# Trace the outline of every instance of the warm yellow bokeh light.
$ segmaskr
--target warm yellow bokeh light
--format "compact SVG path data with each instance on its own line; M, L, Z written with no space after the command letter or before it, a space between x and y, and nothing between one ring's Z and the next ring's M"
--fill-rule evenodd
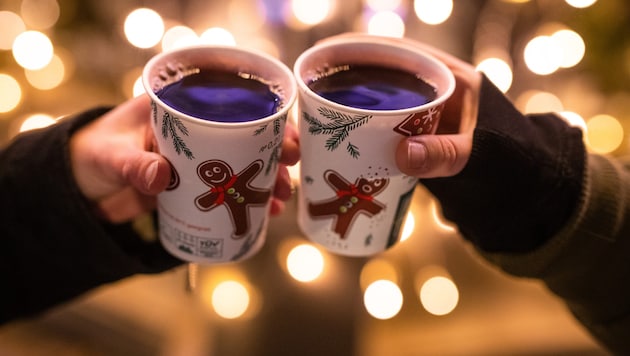
M524 60L529 70L536 74L543 75L547 75L553 73L559 69L563 59L562 49L556 45L555 41L550 36L537 36L529 41L526 46L524 52Z
M446 21L451 15L453 8L453 0L414 0L414 10L417 17L423 22L427 24L434 25L440 24Z
M0 50L8 50L12 48L12 45L15 39L18 35L26 30L26 27L21 17L13 12L7 11L0 11Z
M315 280L322 274L324 267L324 259L320 251L314 246L307 244L302 244L293 248L289 253L287 257L287 270L292 277L298 281L303 282L309 282Z
M565 68L569 68L578 64L584 57L586 49L584 41L580 35L574 31L565 29L566 30L560 30L551 35L550 37L557 47L561 48L562 55L560 63L560 67Z
M46 114L33 114L26 118L22 123L19 130L21 132L23 132L35 129L46 127L56 123L56 119L51 116Z
M200 38L201 43L207 44L224 45L229 45L231 46L236 45L236 41L232 33L226 29L218 27L207 28L201 35Z
M503 60L498 58L488 58L481 61L476 67L477 70L485 73L488 78L504 93L508 91L512 84L513 78L513 73L510 65Z
M367 6L374 11L392 11L397 9L401 4L401 0L365 0L365 2L366 6Z
M27 69L35 70L43 68L50 63L53 57L54 51L52 43L46 35L38 31L25 31L18 35L13 43L12 50L13 55L17 63L24 68Z
M199 43L199 38L193 29L186 26L178 25L170 28L165 32L162 38L161 43L163 51L167 51L179 48L195 45Z
M363 266L360 275L360 284L361 290L365 291L370 284L378 280L387 280L395 282L399 282L399 274L395 266L384 258L372 258Z
M247 310L250 303L250 295L246 287L237 281L229 280L220 283L215 288L212 294L211 304L218 315L226 319L234 319L243 315Z
M594 4L597 0L565 0L567 4L577 8L585 8L590 6Z
M140 76L134 81L132 89L132 93L133 97L137 97L147 92L146 91L143 84L142 77Z
M617 149L621 144L623 140L624 132L623 128L619 121L613 116L603 114L595 116L587 121L587 130L586 135L588 147L594 152L602 154L610 153Z
M31 70L25 69L25 75L29 83L34 87L41 90L47 90L55 88L63 82L65 75L65 67L63 62L59 56L53 54L53 57L48 65L41 69L37 70Z
M403 225L402 231L400 239L401 242L406 240L412 235L415 228L415 219L414 215L410 212L408 212L405 221Z
M525 103L524 112L528 114L535 113L560 112L564 110L563 104L559 98L553 94L548 92L537 91L530 94Z
M441 276L437 276L431 278L424 282L420 289L419 295L421 303L428 312L434 315L445 315L451 313L457 305L459 300L459 292L457 287L453 281L446 277Z
M392 318L400 312L403 304L403 295L398 285L391 281L387 280L379 280L370 284L364 292L364 305L368 313L375 318L383 320Z
M324 21L327 17L331 9L331 4L330 0L291 0L291 9L294 16L300 23L307 25L315 25Z
M146 8L140 8L132 11L126 18L124 24L124 32L127 39L133 46L140 48L150 48L158 44L161 40L164 33L164 23L162 18L156 11Z
M22 0L20 13L24 21L30 28L37 29L46 29L50 28L58 21L60 14L60 8L58 2L55 0Z
M381 11L373 15L368 22L367 30L368 34L400 38L404 36L405 32L405 25L403 20L396 12L390 11Z
M562 111L558 113L560 117L564 119L572 126L580 128L584 132L588 131L587 130L587 126L585 121L583 117L580 115L574 112L568 111Z
M0 73L0 93L3 93L0 96L0 113L5 113L10 111L16 108L20 102L22 98L22 90L18 81L14 77L7 74Z

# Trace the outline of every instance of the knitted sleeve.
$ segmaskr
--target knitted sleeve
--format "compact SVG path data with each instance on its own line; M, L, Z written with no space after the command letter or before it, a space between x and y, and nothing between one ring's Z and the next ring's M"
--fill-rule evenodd
M19 136L0 151L0 282L2 289L0 296L0 323L19 317L27 316L74 297L94 287L138 273L159 272L174 266L179 262L167 254L157 242L151 243L142 241L129 225L108 225L97 218L79 191L72 175L69 156L68 141L72 132L82 125L102 115L108 109L95 109L72 118L64 119L49 128L32 131Z

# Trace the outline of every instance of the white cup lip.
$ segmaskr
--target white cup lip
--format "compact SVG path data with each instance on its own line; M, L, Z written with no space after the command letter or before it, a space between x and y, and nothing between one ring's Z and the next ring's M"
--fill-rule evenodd
M444 63L422 49L402 41L394 42L390 38L368 34L329 39L326 39L322 42L311 47L299 55L293 66L293 73L296 79L298 88L307 95L326 104L326 105L343 111L364 114L376 114L384 116L397 115L403 115L418 112L425 111L429 108L437 107L450 98L454 91L456 85L454 76L451 71ZM408 53L413 53L421 58L427 63L434 67L443 75L446 85L436 89L441 91L436 98L425 104L408 108L389 110L374 110L357 108L341 104L322 97L318 95L309 88L303 75L304 68L303 67L308 58L320 51L325 50L332 50L336 47L357 46L368 44L378 47L401 50ZM432 84L431 78L421 78Z
M239 46L212 44L205 44L201 45L188 46L159 53L151 58L144 66L142 74L142 82L146 93L154 103L162 103L152 88L152 70L159 62L171 57L176 58L185 54L197 51L208 51L229 53L236 57L243 54L255 57L258 65L262 66L264 62L279 69L286 78L288 86L283 86L282 88L285 95L282 99L283 105L279 110L271 115L256 119L242 122L224 122L205 119L190 115L169 107L169 110L177 113L177 116L204 126L223 127L237 128L242 127L250 127L274 120L288 114L297 98L298 94L296 81L290 68L278 59L262 51L250 48Z

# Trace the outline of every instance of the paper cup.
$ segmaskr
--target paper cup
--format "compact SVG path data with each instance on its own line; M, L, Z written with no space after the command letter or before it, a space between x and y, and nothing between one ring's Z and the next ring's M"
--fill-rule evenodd
M200 263L217 263L242 260L255 254L264 243L270 203L277 172L287 114L296 97L296 85L290 69L277 60L265 54L237 47L204 46L181 49L157 55L146 64L143 73L143 83L152 101L152 124L159 151L172 164L172 181L165 192L158 194L159 237L166 250L182 260ZM253 121L230 123L213 121L185 114L165 104L156 94L161 88L200 68L212 68L237 73L247 73L263 79L272 85L284 104L276 113Z
M385 250L397 242L418 179L402 174L395 164L395 149L404 136L435 133L444 104L454 90L455 84L453 75L445 65L420 49L404 42L366 35L345 37L323 42L301 53L294 66L299 94L299 125L301 150L300 185L298 204L298 223L305 234L313 241L338 254L353 256L369 256ZM388 110L367 110L339 104L322 97L309 88L309 83L329 70L345 65L367 65L401 69L417 76L436 89L435 99L423 105L404 109Z

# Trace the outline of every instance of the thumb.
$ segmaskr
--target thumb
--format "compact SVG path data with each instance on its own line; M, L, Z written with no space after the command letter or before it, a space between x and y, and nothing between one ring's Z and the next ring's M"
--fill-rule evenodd
M455 134L451 135L422 135L405 138L398 145L395 153L397 166L402 172L408 175L420 178L431 178L453 176L460 172L464 167L468 161L472 147L472 139L471 135L465 134Z
M122 167L122 176L124 180L141 193L149 195L155 195L166 189L170 181L171 170L170 165L166 159L157 153L138 150L128 154Z

